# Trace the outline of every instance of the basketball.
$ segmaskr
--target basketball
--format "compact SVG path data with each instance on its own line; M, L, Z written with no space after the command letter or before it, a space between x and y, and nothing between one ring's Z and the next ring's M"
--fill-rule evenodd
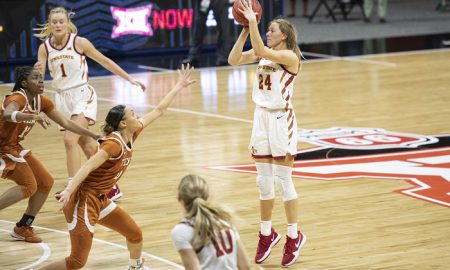
M255 13L257 13L256 16L257 22L259 22L261 18L262 14L262 8L260 2L257 0L236 0L233 5L232 12L234 18L238 23L244 27L248 27L248 21L241 12L240 9L243 9L243 4L240 2L245 1L252 1L252 8Z

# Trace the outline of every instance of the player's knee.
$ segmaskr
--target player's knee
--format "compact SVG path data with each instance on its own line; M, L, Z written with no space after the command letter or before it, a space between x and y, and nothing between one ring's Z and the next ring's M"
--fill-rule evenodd
M65 136L64 139L64 144L66 149L72 149L76 147L78 147L78 145L77 138L73 136Z
M86 258L82 257L78 257L74 256L71 255L70 257L66 257L66 268L69 269L80 269L84 267L87 262L87 256Z
M37 184L34 178L32 181L28 181L30 182L23 185L21 185L22 192L24 196L24 198L28 198L35 194L37 190Z
M54 178L50 175L49 175L45 177L38 186L37 188L39 192L46 194L49 194L54 183Z
M98 145L95 140L90 137L85 136L81 136L79 140L78 139L78 143L83 150L86 154L90 153L91 154L95 154L97 151Z
M274 176L282 195L282 199L284 202L292 200L297 199L298 196L294 185L292 179L292 168L287 166L274 165Z
M132 243L134 244L139 243L143 241L143 237L142 230L140 228L136 228L134 231L130 232L130 234L126 237L128 242Z
M273 177L270 175L259 175L258 173L256 180L260 195L260 200L271 200L275 198L275 195Z

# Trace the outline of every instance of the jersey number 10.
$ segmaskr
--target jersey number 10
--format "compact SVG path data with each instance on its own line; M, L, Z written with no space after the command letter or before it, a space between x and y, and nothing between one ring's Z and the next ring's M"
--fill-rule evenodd
M220 233L220 238L219 236L220 242L221 243L216 243L218 242L214 239L212 239L212 244L213 244L216 251L216 257L220 257L226 254L228 254L232 253L233 249L233 243L231 234L229 230L227 230L225 231ZM224 233L227 241L227 243L226 245L223 235Z

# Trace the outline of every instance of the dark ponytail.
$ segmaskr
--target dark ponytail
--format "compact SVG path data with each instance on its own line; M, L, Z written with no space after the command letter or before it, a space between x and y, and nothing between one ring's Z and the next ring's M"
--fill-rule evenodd
M112 108L111 108L106 117L104 125L103 124L102 129L105 135L107 135L114 131L117 131L121 120L122 120L125 114L125 105L117 105Z

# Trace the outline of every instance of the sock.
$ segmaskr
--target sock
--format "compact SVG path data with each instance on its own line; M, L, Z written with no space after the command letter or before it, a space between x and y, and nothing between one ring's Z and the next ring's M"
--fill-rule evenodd
M73 179L73 177L68 177L68 179L67 186Z
M288 224L287 229L287 236L291 238L292 239L296 239L298 236L298 227L297 223L292 223L294 224Z
M142 264L143 263L142 258L137 258L139 259L130 259L130 266L136 268L140 267Z
M265 236L269 236L271 233L272 225L271 220L267 221L260 221L261 234Z
M31 226L31 225L35 218L35 216L31 216L31 215L24 214L20 221L17 223L16 224L17 227L30 226Z

